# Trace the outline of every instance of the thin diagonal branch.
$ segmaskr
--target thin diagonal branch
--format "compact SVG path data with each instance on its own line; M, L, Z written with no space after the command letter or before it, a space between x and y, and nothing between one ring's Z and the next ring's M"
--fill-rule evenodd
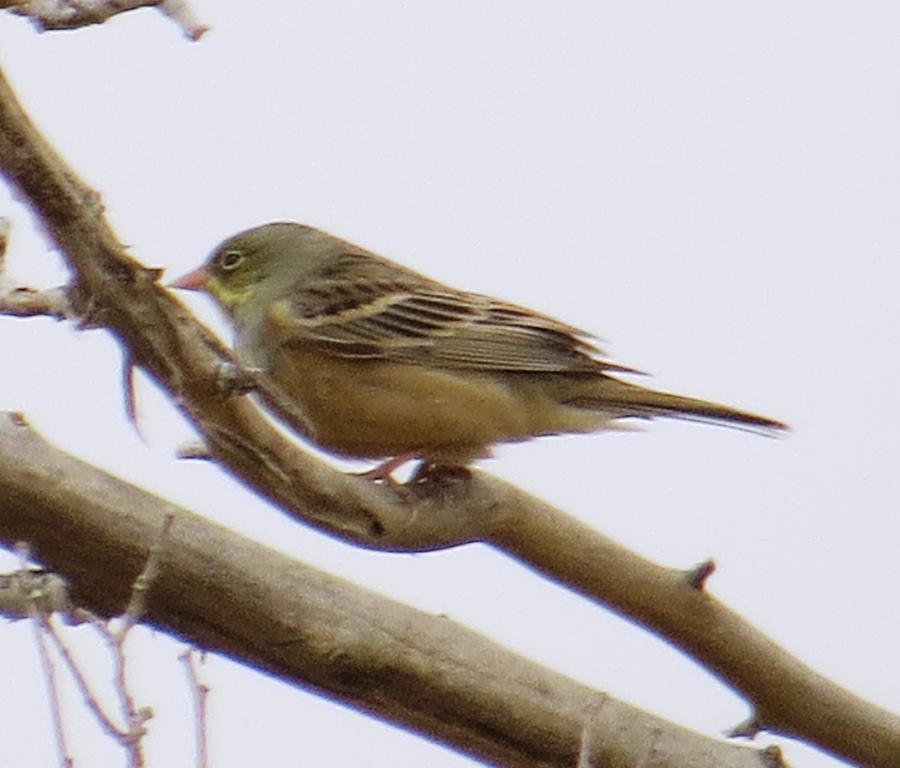
M203 660L203 654L197 652L196 648L189 648L179 656L185 668L185 673L191 689L195 712L196 768L208 768L207 727L207 700L210 690L208 686L201 681L197 666L197 658L198 654Z
M56 669L50 655L43 623L36 616L32 622L33 631L41 665L47 685L55 740L62 768L71 768L75 765L70 754L63 721L60 703L61 699L57 682Z

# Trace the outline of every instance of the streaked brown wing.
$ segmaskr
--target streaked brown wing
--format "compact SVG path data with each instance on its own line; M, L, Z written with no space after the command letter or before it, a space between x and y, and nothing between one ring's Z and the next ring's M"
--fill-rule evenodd
M458 292L392 264L380 262L368 277L335 275L296 286L270 310L269 327L282 345L315 348L338 357L390 361L447 369L524 372L595 372L602 370L630 371L602 359L602 353L581 330L537 313L478 294Z

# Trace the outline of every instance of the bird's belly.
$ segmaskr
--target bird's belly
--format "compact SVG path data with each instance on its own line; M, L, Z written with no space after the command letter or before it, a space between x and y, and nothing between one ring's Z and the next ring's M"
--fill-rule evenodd
M276 383L293 398L310 422L313 432L309 437L325 449L342 455L363 458L377 458L413 453L434 461L464 462L485 454L492 443L524 439L536 433L533 414L504 382L487 374L442 370L380 361L346 360L293 349L277 355L273 361L272 376Z

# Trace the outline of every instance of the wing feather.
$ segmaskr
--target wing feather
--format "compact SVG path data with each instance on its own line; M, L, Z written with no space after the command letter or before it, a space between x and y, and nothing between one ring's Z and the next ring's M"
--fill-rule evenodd
M568 372L635 371L608 361L586 332L541 314L479 294L455 291L389 262L366 262L367 274L359 275L359 260L350 259L355 269L344 272L330 268L328 275L292 286L272 307L266 322L277 345L314 348L341 358L373 359L458 370L528 372Z

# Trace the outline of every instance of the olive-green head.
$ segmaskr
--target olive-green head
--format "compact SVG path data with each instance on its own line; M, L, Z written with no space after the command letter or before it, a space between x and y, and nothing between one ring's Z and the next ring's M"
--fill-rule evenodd
M333 239L324 233L302 224L290 222L276 222L243 231L227 239L217 246L203 265L170 284L174 288L205 291L232 317L248 307L271 300L278 293L317 269L327 258L331 250L328 246Z

